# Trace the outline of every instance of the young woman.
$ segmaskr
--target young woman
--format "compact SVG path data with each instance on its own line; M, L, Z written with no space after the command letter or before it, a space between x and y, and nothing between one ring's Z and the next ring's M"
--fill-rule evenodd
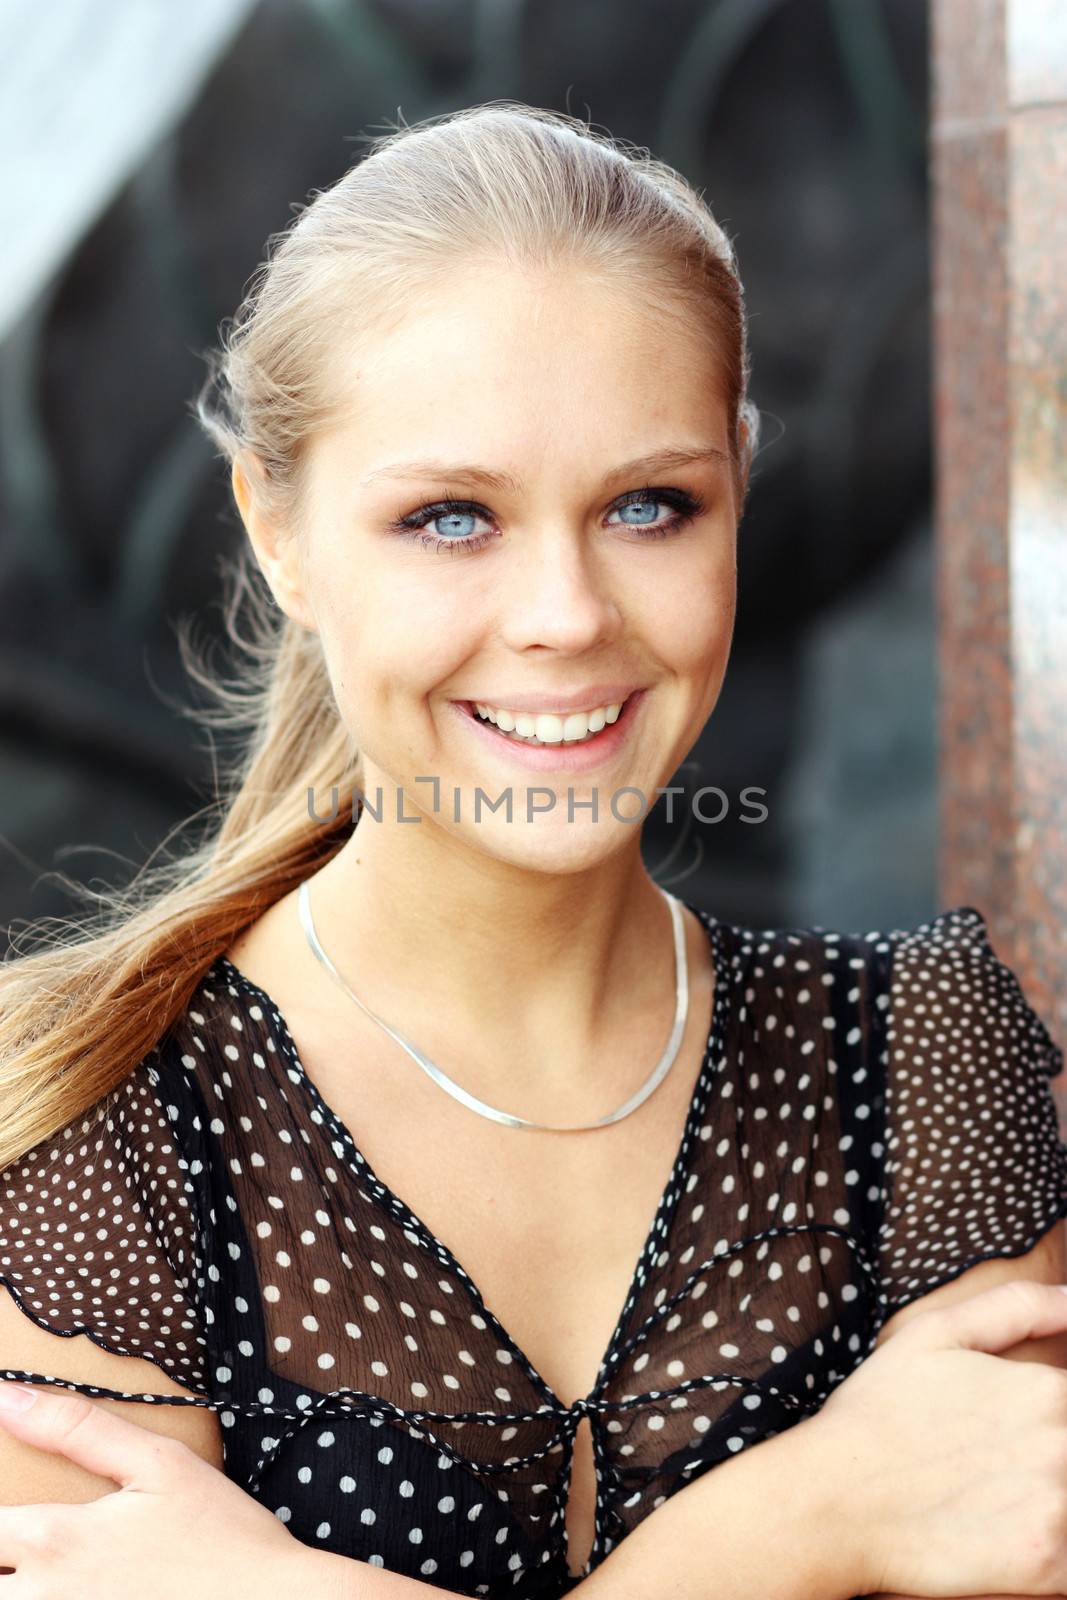
M564 116L502 101L392 132L281 236L229 332L200 416L229 458L250 559L238 589L254 621L247 676L219 693L249 735L206 842L147 871L96 923L9 961L0 977L3 1083L0 1194L0 1377L28 1382L34 1405L0 1412L0 1556L25 1593L233 1595L285 1580L316 1594L623 1595L844 1597L876 1588L940 1595L1067 1588L1053 1533L1064 1506L1063 1295L1067 1162L1049 1084L1063 1058L969 906L892 933L746 929L664 891L642 863L640 825L713 713L728 661L736 604L736 538L756 439L741 289L730 244L699 196L671 169Z

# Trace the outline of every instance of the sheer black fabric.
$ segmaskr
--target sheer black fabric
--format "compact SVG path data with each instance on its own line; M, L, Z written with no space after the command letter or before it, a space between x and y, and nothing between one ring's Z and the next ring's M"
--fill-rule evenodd
M756 930L721 922L693 905L707 932L716 968L715 1004L702 1067L671 1171L592 1393L566 1408L493 1314L459 1261L376 1176L304 1071L285 1022L268 996L221 956L206 973L181 1019L109 1101L0 1173L0 1276L29 1317L59 1335L85 1331L102 1347L152 1360L191 1391L184 1397L127 1393L10 1369L0 1375L130 1399L212 1407L222 1424L226 1474L271 1508L299 1540L470 1595L560 1596L570 1591L564 1521L574 1430L590 1417L599 1479L592 1571L643 1518L698 1475L810 1415L869 1353L887 1316L982 1259L1022 1255L1067 1211L1067 1156L1050 1087L1064 1056L992 947L980 912L956 907L913 929L850 935L816 928Z

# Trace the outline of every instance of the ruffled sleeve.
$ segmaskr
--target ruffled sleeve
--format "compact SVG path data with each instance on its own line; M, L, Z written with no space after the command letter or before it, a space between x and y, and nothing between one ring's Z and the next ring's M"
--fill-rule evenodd
M207 1348L199 1307L200 1243L195 1192L179 1139L181 1114L162 1086L154 1051L121 1084L96 1105L0 1172L0 1279L24 1313L40 1327L61 1337L83 1334L104 1350L153 1361L178 1383L204 1395ZM41 1375L6 1368L0 1376L40 1382ZM64 1385L100 1394L98 1385L76 1385L63 1380Z
M884 1299L882 1319L983 1259L1024 1255L1067 1211L1067 1148L1061 1136L1051 1080L1062 1072L1065 1055L1025 997L1014 973L994 952L982 914L971 906L949 909L913 931L892 935L884 1052L885 1096L884 1204L878 1242L878 1268Z

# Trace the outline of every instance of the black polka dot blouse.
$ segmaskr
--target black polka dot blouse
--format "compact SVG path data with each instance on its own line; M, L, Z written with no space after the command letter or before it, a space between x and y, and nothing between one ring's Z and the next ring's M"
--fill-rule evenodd
M1064 1057L991 945L981 913L966 905L911 929L853 935L810 928L760 931L722 922L691 904L706 930L718 975L709 1037L679 1147L592 1392L566 1407L496 1318L459 1260L370 1169L357 1143L306 1076L287 1025L268 995L220 955L162 1042L105 1101L0 1173L0 1277L30 1319L58 1335L85 1333L104 1349L153 1361L190 1393L158 1397L6 1369L0 1375L119 1399L207 1407L219 1414L228 1476L273 1511L299 1541L471 1596L559 1597L571 1590L564 1519L574 1431L589 1416L597 1465L596 1533L587 1573L672 1494L708 1470L811 1415L869 1353L887 1316L983 1259L1021 1256L1067 1212L1067 1157L1050 1084Z

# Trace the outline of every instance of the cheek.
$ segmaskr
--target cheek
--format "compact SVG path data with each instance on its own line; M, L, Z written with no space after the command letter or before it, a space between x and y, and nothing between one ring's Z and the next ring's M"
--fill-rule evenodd
M704 675L718 668L730 647L736 607L736 575L732 563L710 556L678 569L677 573L663 573L657 581L644 587L638 603L659 656L681 675Z
M459 603L436 587L394 574L389 583L362 582L357 601L335 591L320 614L322 641L335 691L347 711L359 712L362 720L382 714L409 715L442 684L457 678L480 645L476 606Z

